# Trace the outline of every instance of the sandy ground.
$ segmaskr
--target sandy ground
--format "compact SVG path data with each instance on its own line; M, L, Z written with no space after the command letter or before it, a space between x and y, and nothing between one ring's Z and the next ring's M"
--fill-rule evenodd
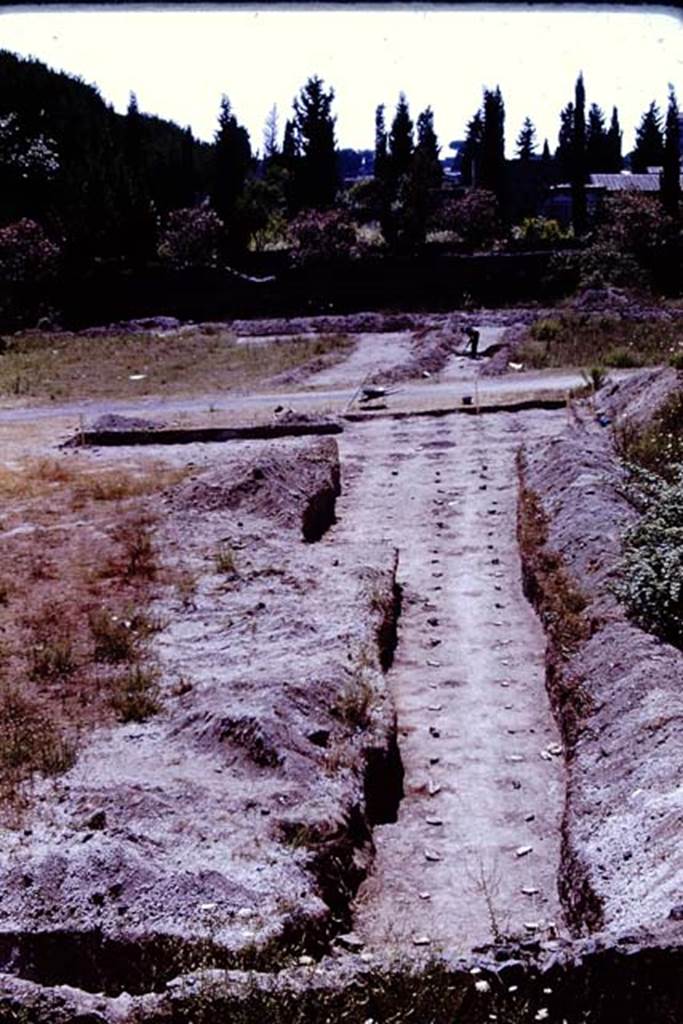
M406 794L397 823L375 829L378 854L375 868L356 903L356 929L372 947L409 946L417 938L429 938L432 947L464 949L492 940L495 933L533 936L563 927L556 888L564 782L560 742L544 689L544 637L539 623L523 595L515 536L516 483L515 452L523 438L555 434L564 422L562 413L528 413L476 419L374 423L343 434L342 459L347 469L338 525L327 543L340 544L357 539L396 543L400 550L399 577L405 597L396 658L388 680L397 705Z
M405 791L397 823L375 827L377 859L355 903L355 928L370 947L411 947L415 943L463 951L503 936L550 937L564 929L557 894L561 817L565 791L563 753L544 687L544 638L539 622L523 595L516 537L516 454L522 442L556 436L567 421L564 410L346 423L340 441L342 488L337 524L319 545L325 556L315 568L307 557L308 586L324 565L355 564L357 543L379 550L398 548L403 607L395 662L387 681L397 712ZM409 361L411 333L362 335L346 360L309 378L302 388L246 395L83 403L28 408L8 403L0 411L3 460L12 461L30 454L45 454L76 429L81 415L87 422L106 412L215 425L269 418L277 404L308 412L343 410L365 373ZM389 412L460 407L465 394L498 401L509 395L558 394L582 382L576 371L544 371L481 379L478 372L486 362L455 354L435 378L405 382L388 402ZM180 617L168 633L173 650L163 655L208 677L222 648L198 631L185 629ZM275 603L265 649L254 648L255 661L269 672L269 650L287 662L293 621L260 568L254 580ZM156 763L170 779L180 771L177 752L157 738L153 722L145 765L138 750L136 771L145 776ZM211 454L208 447L165 449L164 459L201 468ZM196 523L188 547L219 541L221 526ZM480 324L482 349L501 340L501 327ZM247 851L249 843L236 802L234 836ZM325 600L318 612L320 636L329 626ZM219 797L222 781L212 775L207 799ZM128 451L120 450L118 459L150 457ZM106 457L93 450L94 462Z
M369 375L378 376L411 358L410 332L397 332L395 333L364 333L357 336L356 344L348 358L308 378L307 385L316 388L321 387L330 388L353 385L358 385Z

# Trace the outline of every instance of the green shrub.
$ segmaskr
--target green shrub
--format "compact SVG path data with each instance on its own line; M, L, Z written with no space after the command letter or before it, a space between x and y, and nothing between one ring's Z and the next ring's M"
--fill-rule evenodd
M530 332L532 337L536 340L550 342L554 341L559 338L563 330L563 325L558 319L541 319L533 324Z
M518 225L513 228L512 233L513 241L527 245L542 246L556 245L573 237L573 229L564 230L557 220L540 217L527 217Z
M635 467L631 468L631 478L628 494L642 511L641 519L624 535L624 549L619 578L614 589L634 620L663 639L678 646L683 645L683 466L677 466L673 481L668 481L657 475Z
M635 368L643 365L643 358L625 346L619 346L608 350L604 358L604 362L606 366L617 368Z
M649 427L643 430L636 430L626 425L617 431L615 442L620 456L626 461L636 465L641 469L657 474L670 482L675 480L679 465L683 460L683 388L672 393L658 410Z

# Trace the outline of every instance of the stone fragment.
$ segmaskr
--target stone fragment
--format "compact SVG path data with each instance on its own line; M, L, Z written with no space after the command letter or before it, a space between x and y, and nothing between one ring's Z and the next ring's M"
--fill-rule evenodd
M520 858L525 856L532 852L533 848L532 846L519 846L515 851L516 857Z
M86 819L83 826L84 828L96 831L103 830L106 826L107 822L106 813L103 809L98 809Z
M426 860L432 862L438 862L442 859L440 854L436 851L429 849L425 849L424 854Z
M337 937L337 943L344 948L352 952L358 952L364 948L365 944L364 940L354 932L350 932Z

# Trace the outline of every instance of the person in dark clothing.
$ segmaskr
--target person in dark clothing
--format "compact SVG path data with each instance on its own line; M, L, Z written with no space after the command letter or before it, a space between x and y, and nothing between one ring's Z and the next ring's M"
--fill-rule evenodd
M471 357L476 359L478 355L478 346L480 338L479 331L473 327L469 326L464 330L468 340L469 353Z

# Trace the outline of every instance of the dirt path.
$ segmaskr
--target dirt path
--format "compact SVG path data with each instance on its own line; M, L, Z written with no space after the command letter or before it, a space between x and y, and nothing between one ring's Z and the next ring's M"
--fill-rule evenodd
M495 933L547 934L562 923L556 888L564 782L560 742L545 693L543 663L544 641L541 627L522 593L515 530L516 487L515 452L522 438L532 433L550 434L561 426L563 414L534 413L436 421L376 422L343 434L343 463L347 468L339 522L328 543L362 539L399 547L403 606L396 659L389 678L399 715L399 741L405 772L405 794L397 823L376 828L377 866L356 900L356 930L370 947L391 946L405 948L428 938L432 948L465 949L491 940Z
M348 357L323 370L308 377L306 384L313 387L356 387L370 374L378 376L410 359L412 332L397 332L395 333L364 333L356 336L356 343Z

